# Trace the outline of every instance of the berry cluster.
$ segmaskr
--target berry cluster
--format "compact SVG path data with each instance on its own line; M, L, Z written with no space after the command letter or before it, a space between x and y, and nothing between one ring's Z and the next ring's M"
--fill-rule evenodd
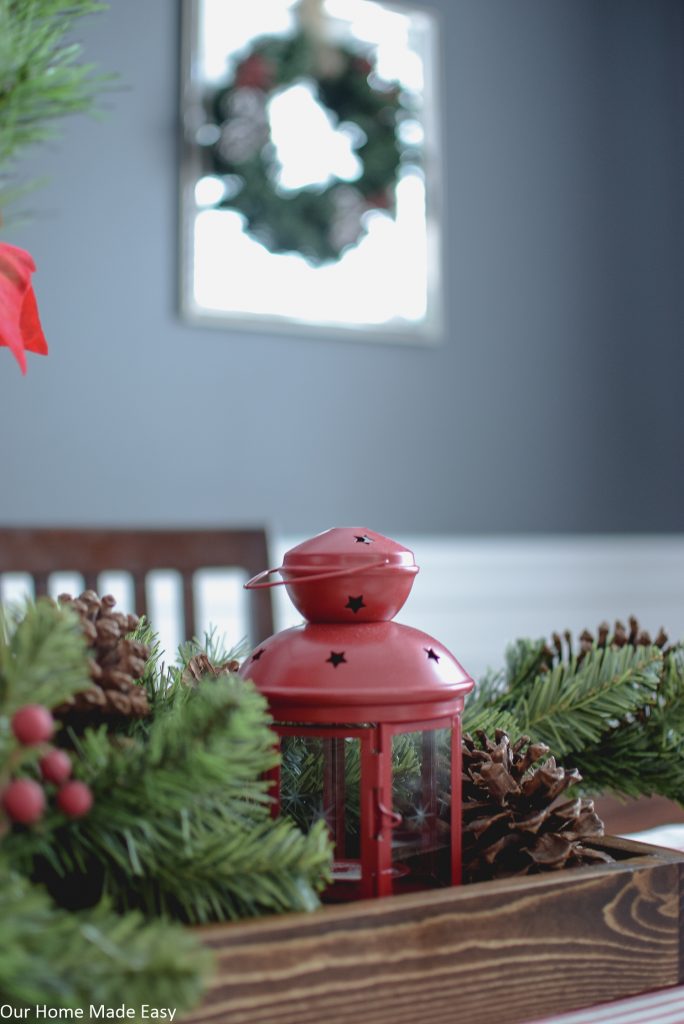
M60 810L69 817L78 818L88 813L92 806L93 798L90 788L83 782L71 779L72 765L69 755L60 749L48 747L39 762L40 773L43 781L57 786L56 802ZM19 777L9 782L2 792L2 806L11 821L26 825L33 824L42 818L46 810L47 802L45 790L39 782L29 777ZM55 732L55 722L49 710L41 704L29 704L17 710L11 721L11 729L16 739L22 746L31 747L49 743Z

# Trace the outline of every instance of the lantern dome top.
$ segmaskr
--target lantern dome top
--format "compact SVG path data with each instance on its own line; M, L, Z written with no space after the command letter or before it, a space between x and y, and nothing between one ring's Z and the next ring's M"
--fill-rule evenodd
M323 532L290 549L283 558L283 567L294 571L299 567L353 568L359 570L374 567L378 563L383 566L412 567L417 569L413 552L396 542L378 533L363 527L338 527Z
M408 626L392 622L371 622L341 627L336 624L308 624L288 629L269 638L255 650L242 666L240 675L251 679L268 700L271 711L277 721L326 723L411 722L421 719L449 717L461 710L464 697L473 687L474 681L444 646L427 634Z
M418 570L412 551L380 534L362 527L343 527L328 530L292 548L285 554L282 567L263 571L245 584L248 589L276 586L283 582L294 605L310 623L352 623L387 621L397 614L407 599ZM280 573L282 579L269 581L265 577L275 572Z

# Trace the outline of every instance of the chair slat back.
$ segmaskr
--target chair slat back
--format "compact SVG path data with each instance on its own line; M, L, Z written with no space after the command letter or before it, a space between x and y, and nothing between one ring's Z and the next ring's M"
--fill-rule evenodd
M152 570L169 569L180 573L183 604L183 625L186 640L198 633L193 582L194 575L198 570L216 568L240 568L251 576L268 566L268 549L265 529L148 529L0 528L0 575L8 573L26 573L33 577L36 597L48 593L48 578L52 573L72 571L82 574L86 588L97 590L97 575L110 570L123 570L132 576L136 614L147 614L146 577ZM257 644L274 632L272 601L269 590L249 591L248 604L249 630L252 643Z

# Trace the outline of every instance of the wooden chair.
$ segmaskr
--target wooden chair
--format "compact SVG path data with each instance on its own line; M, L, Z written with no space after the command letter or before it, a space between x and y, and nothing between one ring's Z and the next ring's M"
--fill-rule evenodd
M251 576L268 566L267 540L264 529L103 529L0 528L0 577L5 573L26 573L33 577L36 597L46 594L50 574L58 572L79 572L83 577L86 587L97 591L99 573L115 570L128 572L133 579L135 610L138 615L147 614L146 576L151 570L168 569L178 571L182 580L183 623L185 639L198 634L193 583L194 572L208 568L241 568ZM274 632L272 604L269 590L248 591L249 631L251 642L257 644Z

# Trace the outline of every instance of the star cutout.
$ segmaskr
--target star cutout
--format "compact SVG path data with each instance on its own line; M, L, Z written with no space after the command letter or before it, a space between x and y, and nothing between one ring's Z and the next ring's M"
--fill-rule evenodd
M346 652L337 652L331 651L330 656L326 661L326 663L330 663L336 668L340 664L347 663L344 654Z
M423 648L427 654L429 660L433 660L439 663L440 657L432 648Z
M258 649L252 656L252 661L258 661L264 653L264 649Z
M356 613L361 609L367 607L363 601L363 595L359 595L358 597L349 596L348 602L344 607Z
M374 541L365 534L361 536L359 535L355 535L355 539L356 543L370 544Z

